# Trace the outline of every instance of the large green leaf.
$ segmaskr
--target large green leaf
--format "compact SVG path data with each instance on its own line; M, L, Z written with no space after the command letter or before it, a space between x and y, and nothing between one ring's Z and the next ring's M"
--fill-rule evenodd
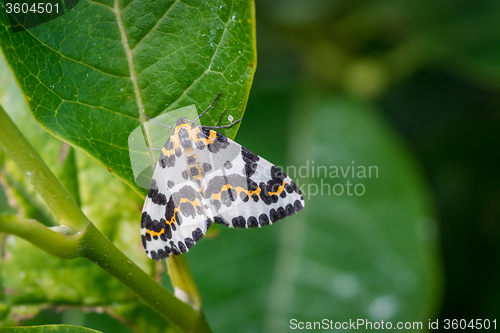
M214 125L225 108L236 120L243 115L256 64L253 4L251 0L240 1L228 0L198 1L178 0L148 2L142 1L103 0L99 1L82 1L70 12L48 23L22 32L12 33L4 10L0 10L0 47L19 84L33 116L50 132L59 138L83 149L136 189L131 170L127 144L128 134L140 124L139 115L142 110L151 118L164 111L195 104L200 111L208 106L220 91L223 95L212 111L201 122ZM226 130L226 135L234 136L237 130L237 126Z
M34 326L24 327L6 328L2 329L2 332L9 333L99 333L99 331L82 327L67 325L44 325L42 326Z
M416 165L396 136L371 107L343 99L306 94L293 119L295 124L287 129L276 129L275 123L285 124L289 115L284 107L289 97L275 91L271 94L256 94L256 106L249 105L248 132L242 127L237 140L256 153L286 167L282 154L287 151L286 141L288 136L289 165L298 167L309 164L308 177L304 166L300 175L289 174L305 189L306 204L304 210L275 226L254 230L221 230L217 241L205 240L190 252L190 263L199 284L208 318L215 331L264 332L291 332L289 321L294 318L300 321L320 321L325 318L341 322L359 318L375 321L425 321L432 316L438 297L439 272L436 267L436 235L428 198L429 193ZM358 167L353 179L350 168L347 177L332 178L330 166L350 167L365 165L368 178L369 165L378 167L378 178L373 168L371 179L358 177ZM354 185L360 183L366 188L363 195L347 195L346 181L351 182L350 193L354 193ZM314 166L327 166L327 177L312 175L312 160ZM344 194L337 196L330 191L336 183L343 184ZM322 184L324 193L314 195L316 185L321 192ZM271 141L275 144L268 148L262 143ZM263 116L269 121L262 123Z

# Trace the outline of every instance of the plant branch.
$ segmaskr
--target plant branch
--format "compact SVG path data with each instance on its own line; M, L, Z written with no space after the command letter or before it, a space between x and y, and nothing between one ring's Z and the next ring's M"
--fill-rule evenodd
M82 234L65 235L52 229L37 221L14 215L4 215L0 214L0 232L8 233L18 236L27 240L36 246L48 253L61 258L76 258L79 254L79 245L82 235Z
M174 290L175 295L180 299L193 306L195 310L199 311L201 308L201 299L197 288L184 255L180 255L176 256L170 256L166 260L168 271ZM185 300L187 294L189 299Z

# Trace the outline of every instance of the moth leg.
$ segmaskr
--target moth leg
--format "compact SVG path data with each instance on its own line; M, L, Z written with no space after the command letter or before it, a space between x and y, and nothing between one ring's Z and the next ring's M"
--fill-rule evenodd
M204 128L215 129L227 128L230 127L239 122L242 121L242 117L241 119L235 121L230 124L222 126L203 126Z
M218 121L215 126L218 126L220 123L222 119L222 116L226 113L228 109L225 109L221 115Z

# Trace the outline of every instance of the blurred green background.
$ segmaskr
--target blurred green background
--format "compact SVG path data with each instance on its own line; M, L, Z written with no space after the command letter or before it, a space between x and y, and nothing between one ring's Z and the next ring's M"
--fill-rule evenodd
M280 158L303 162L304 157L333 161L329 165L348 165L350 158L365 165L376 159L380 165L377 194L368 182L366 196L382 197L387 175L401 166L387 156L371 156L383 143L378 138L390 133L392 142L405 152L410 160L404 168L417 170L419 185L426 189L421 198L431 208L432 228L436 227L437 251L433 243L424 245L430 252L431 261L436 260L438 268L430 273L431 283L442 283L440 288L427 295L427 318L456 319L496 318L500 314L499 289L500 185L499 169L500 130L500 3L496 1L298 1L263 1L256 2L259 63L245 119L264 127L268 144L254 144L254 150L270 158ZM356 237L359 242L347 245L346 235L338 231L341 225L354 219L366 205L345 217L334 211L346 199L351 205L356 198L328 197L314 197L308 203L306 231L312 225L325 222L330 213L331 240L347 246L330 253L333 269L338 270L342 261L366 260L367 253L363 251L372 236ZM394 187L384 213L388 219L403 204L398 189L406 179L399 179L401 184ZM255 137L251 126L242 126L238 136L241 143L251 146ZM366 121L374 122L369 126L385 126L379 133L370 133ZM418 319L419 312L406 306L407 318ZM315 143L304 151L299 142L305 138ZM334 306L328 313L349 312L350 308ZM415 289L427 293L428 286L419 281ZM364 141L366 150L360 155L357 141ZM325 122L312 128L306 126L311 122ZM390 227L411 222L402 219ZM298 306L306 308L314 305L312 301ZM347 131L345 136L327 131ZM278 141L272 133L279 131ZM317 215L326 215L319 222ZM407 172L406 177L417 177ZM380 225L388 223L381 218ZM389 289L398 290L393 284Z
M307 165L308 174L290 174L305 191L306 205L304 211L269 228L241 231L220 228L186 255L202 296L207 319L215 332L291 332L289 320L318 321L325 318L342 322L360 318L372 321L422 322L425 332L429 320L439 319L441 331L445 319L496 319L500 311L499 262L500 218L500 130L500 1L407 1L257 0L256 4L258 65L247 108L236 141L275 164L293 170ZM132 191L116 180L107 190L98 187L113 177L77 150L76 165L87 174L80 177L80 194L85 213L104 220L100 228L113 236L119 247L140 264L144 261L134 223L142 205ZM116 314L131 316L130 312L115 307L113 316L99 308L74 305L53 310L42 298L33 305L48 309L22 324L37 324L62 322L96 328L106 332L127 330ZM121 197L133 197L112 214L88 203L118 192ZM348 195L346 182L363 185L363 195ZM378 170L377 176L362 178L357 172L372 165ZM9 242L3 252L26 252L25 246ZM356 174L331 174L331 170L356 166ZM120 302L133 297L107 281L120 295ZM45 148L47 156L54 157L61 144ZM312 174L313 166L326 166L328 174ZM9 266L2 265L3 284L9 281ZM106 308L112 301L96 296L96 303ZM341 196L331 192L338 183L345 189ZM18 298L14 302L19 309L26 301ZM119 229L110 222L124 221ZM52 265L66 265L61 259ZM3 317L5 324L15 319ZM0 306L1 314L9 312Z

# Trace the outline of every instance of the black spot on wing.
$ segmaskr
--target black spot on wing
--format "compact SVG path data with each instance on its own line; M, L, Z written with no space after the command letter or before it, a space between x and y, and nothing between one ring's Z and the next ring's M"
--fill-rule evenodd
M186 217L191 216L189 217L195 218L196 216L196 211L194 207L191 203L187 202L184 202L180 204L180 209L183 215Z
M297 212L301 210L302 210L303 206L300 200L296 200L294 203L294 208L295 212Z
M170 250L172 254L177 255L181 254L181 253L177 247L177 245L172 241L170 241Z
M242 216L237 216L239 217L235 217L232 219L232 223L234 228L245 228L246 226L246 221L244 217Z
M250 151L244 147L242 145L241 150L242 156L245 163L249 163L256 162L260 159L259 156Z
M264 213L259 216L259 220L258 220L260 225L262 226L265 225L269 225L269 218L266 213L265 215Z
M156 188L156 183L154 179L153 178L151 185L152 188L149 189L147 194L148 198L150 198L152 202L158 205L166 205L167 201L166 197L163 193L159 192L158 188ZM154 188L153 185L153 181L154 183Z
M209 218L205 221L206 229L208 230L212 224L212 220Z
M158 255L159 259L163 259L168 257L168 253L162 249L159 249L158 251Z
M216 153L223 149L227 148L229 144L228 138L216 132L216 137L214 140L214 142L207 145L207 149L212 153ZM202 127L202 131L204 134L205 138L209 138L211 131L210 129Z
M192 142L189 137L189 134L186 128L183 127L179 129L178 133L178 137L181 145L183 149L188 149L192 148ZM176 154L177 156L177 152L176 150Z
M250 151L244 147L242 145L241 149L242 157L245 164L243 171L246 177L250 177L254 174L257 169L258 165L256 162L260 159L259 156Z
M190 169L190 173L193 177L199 174L199 172L197 168L195 167L191 167Z
M243 168L243 172L247 177L251 177L254 174L258 167L258 164L255 162L249 162L251 163L246 163L244 169Z
M273 208L272 210L271 208L270 214L269 212L271 222L275 223L278 219L278 212Z
M142 213L141 220L141 228L151 229L152 224L152 220L149 214L146 211Z
M166 150L170 150L174 148L174 144L172 140L171 141L169 136L169 139L167 141L164 146Z
M247 220L247 224L249 228L258 227L259 225L257 218L253 216L250 216Z
M172 195L170 198L168 202L167 203L165 211L165 219L170 222L171 222L174 216L176 206Z
M187 252L187 248L186 247L182 241L179 241L178 243L180 252L182 253L186 253Z
M199 197L201 198L197 192L192 186L188 186L186 185L179 189L178 194L179 192L180 197L185 198L186 198L191 201L193 201L197 198Z
M214 221L215 223L227 226L229 226L229 224L226 220L219 216L215 216L214 219Z
M161 239L164 241L165 241L172 238L172 233L170 225L166 224L166 226L162 235Z
M188 249L194 246L195 244L194 240L193 239L188 237L188 239L187 237L184 241Z
M170 157L162 156L161 155L159 161L162 168L170 167L174 167L175 165L175 156L173 153Z
M161 151L160 156L158 162L161 167L163 168L170 167L174 167L175 165L175 155L172 154L170 157L166 157ZM164 146L166 150L170 151L174 146L173 142L171 141L169 136L169 138L167 141Z
M203 237L203 233L201 229L200 228L196 228L198 229L195 229L192 233L193 238L195 242L197 242Z
M287 216L286 213L285 209L283 207L279 207L277 210L278 216L278 220L281 219L285 218Z

